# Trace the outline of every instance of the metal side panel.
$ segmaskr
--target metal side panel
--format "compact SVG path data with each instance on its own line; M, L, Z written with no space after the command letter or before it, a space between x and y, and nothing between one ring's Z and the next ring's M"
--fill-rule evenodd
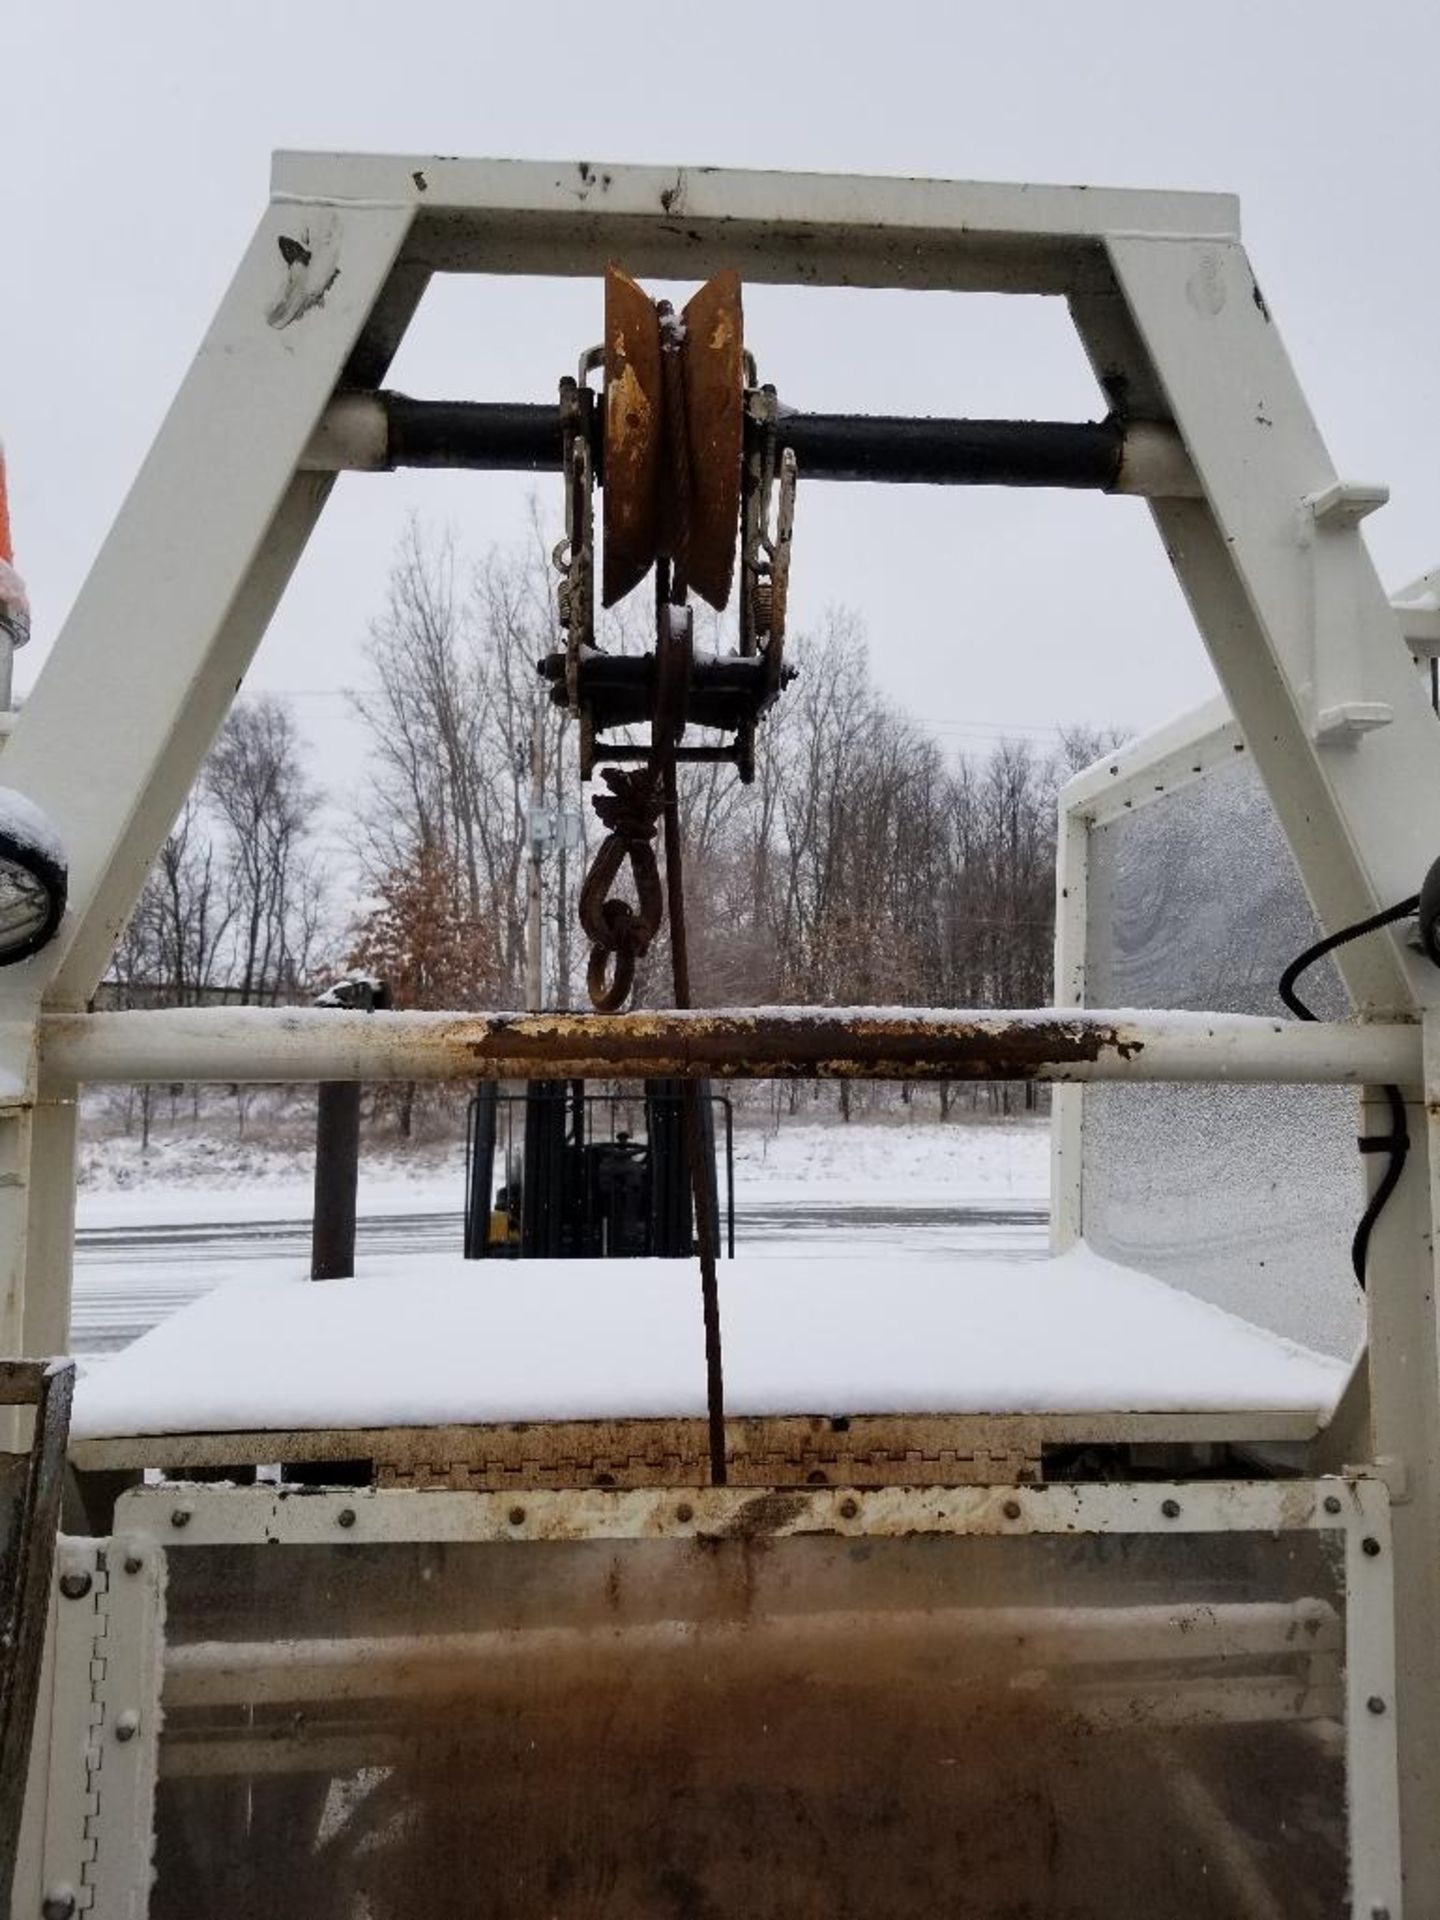
M1203 1920L1286 1913L1290 1920L1400 1920L1389 1496L1382 1483L1349 1477L1318 1481L959 1489L665 1490L508 1495L153 1486L121 1498L109 1593L115 1606L118 1556L169 1560L163 1728L157 1751L137 1728L134 1753L157 1767L155 1920L299 1913L341 1920L551 1914L947 1912L971 1920L1003 1911ZM100 1741L95 1911L121 1913L142 1866L122 1832L143 1802ZM112 1620L102 1694L112 1715L135 1668L128 1646L161 1630L136 1609L132 1628Z
M165 1565L163 1553L123 1542L65 1539L57 1558L52 1648L48 1764L35 1767L41 1804L32 1808L33 1825L41 1834L38 1903L29 1907L17 1903L16 1914L57 1920L84 1913L98 1920L143 1920L149 1905L155 1781L160 1721Z

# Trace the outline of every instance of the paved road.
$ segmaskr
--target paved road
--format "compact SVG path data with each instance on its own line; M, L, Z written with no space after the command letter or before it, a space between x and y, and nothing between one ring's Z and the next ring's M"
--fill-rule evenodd
M118 1350L173 1312L228 1278L242 1277L248 1263L279 1258L304 1261L309 1247L309 1222L291 1218L277 1220L81 1229L77 1239L73 1341L78 1355L97 1355ZM737 1246L805 1258L859 1250L869 1244L964 1259L980 1257L1039 1258L1045 1253L1047 1211L1041 1206L856 1206L839 1209L808 1204L766 1204L737 1209ZM372 1217L360 1220L356 1245L361 1255L459 1251L461 1232L459 1212L446 1211Z

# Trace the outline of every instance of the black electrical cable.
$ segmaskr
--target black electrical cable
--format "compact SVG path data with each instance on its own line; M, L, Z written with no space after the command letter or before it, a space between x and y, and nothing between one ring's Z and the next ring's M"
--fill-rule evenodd
M1403 1099L1398 1086L1384 1086L1392 1127L1387 1135L1361 1136L1358 1143L1361 1153L1386 1152L1389 1156L1387 1166L1358 1223L1352 1243L1352 1264L1358 1284L1365 1289L1369 1239L1375 1224L1398 1183L1406 1162L1410 1143ZM1301 974L1333 950L1403 919L1416 911L1421 897L1416 894L1379 913L1323 939L1297 957L1283 972L1277 987L1279 997L1296 1017L1306 1022L1318 1018L1295 992L1295 983Z

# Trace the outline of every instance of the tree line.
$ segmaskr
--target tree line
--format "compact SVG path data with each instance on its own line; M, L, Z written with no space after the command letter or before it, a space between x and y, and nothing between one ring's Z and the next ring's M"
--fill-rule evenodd
M324 794L307 776L305 745L288 706L273 695L240 701L230 712L197 782L162 847L116 950L107 981L107 1005L196 1005L219 999L260 1006L300 998L331 955L331 908L315 837Z
M1056 799L1061 781L1116 742L1115 732L1079 727L1060 733L1052 750L1004 739L985 755L949 757L935 736L874 686L863 625L850 610L832 609L791 647L799 676L760 727L754 783L742 785L729 765L684 766L681 773L681 818L696 999L712 1005L801 1002L1029 1006L1050 1001ZM533 755L538 755L539 785L551 805L575 804L575 760L568 719L536 681L535 660L562 645L543 541L522 552L494 550L468 575L448 542L431 542L412 524L393 567L386 608L371 632L371 690L360 698L375 754L365 845L370 886L389 899L427 857L448 879L448 911L431 915L448 946L456 921L474 926L490 975L465 982L473 1003L520 1005L525 961L525 850ZM585 846L577 857L560 850L545 870L546 1003L567 1004L584 966L575 928L575 894L601 829L584 806ZM637 972L638 1003L663 1004L670 973L663 934Z
M537 523L527 544L466 564L450 540L409 525L366 645L366 683L354 700L369 741L365 801L351 814L361 902L326 895L315 845L322 796L306 773L304 743L284 702L269 696L236 705L158 862L117 954L111 984L136 1002L187 1004L220 994L251 1004L302 997L346 964L385 975L398 1006L472 1008L523 1005L526 970L527 829L534 786L553 809L581 808L583 845L560 845L543 866L544 1003L582 1002L586 949L576 921L577 891L602 829L579 794L571 723L535 673L538 658L562 646L547 543ZM1116 734L1077 726L1046 749L1007 739L982 755L954 755L873 683L864 628L852 611L835 608L791 645L799 676L760 727L753 784L723 764L682 767L681 815L693 983L699 1004L883 1004L1027 1006L1050 1002L1056 795L1063 778L1116 742ZM670 966L663 934L637 971L637 1004L665 1003ZM718 622L701 644L725 644Z

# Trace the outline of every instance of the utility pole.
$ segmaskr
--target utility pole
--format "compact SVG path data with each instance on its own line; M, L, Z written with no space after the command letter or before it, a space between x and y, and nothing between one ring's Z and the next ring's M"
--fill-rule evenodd
M540 1011L544 981L543 964L542 877L544 860L559 852L559 889L562 911L566 886L567 857L581 846L584 828L579 812L561 807L557 757L556 789L553 805L546 802L543 776L544 708L537 704L531 747L531 782L526 835L528 859L526 934L526 998L528 1011ZM558 977L555 983L556 1002L562 1008L568 1005L568 975L570 956L567 928L562 921L558 937Z
M526 952L527 970L527 1010L540 1011L543 988L542 878L544 797L543 786L543 708L538 698L535 703L531 750L531 785L527 834L529 857Z

